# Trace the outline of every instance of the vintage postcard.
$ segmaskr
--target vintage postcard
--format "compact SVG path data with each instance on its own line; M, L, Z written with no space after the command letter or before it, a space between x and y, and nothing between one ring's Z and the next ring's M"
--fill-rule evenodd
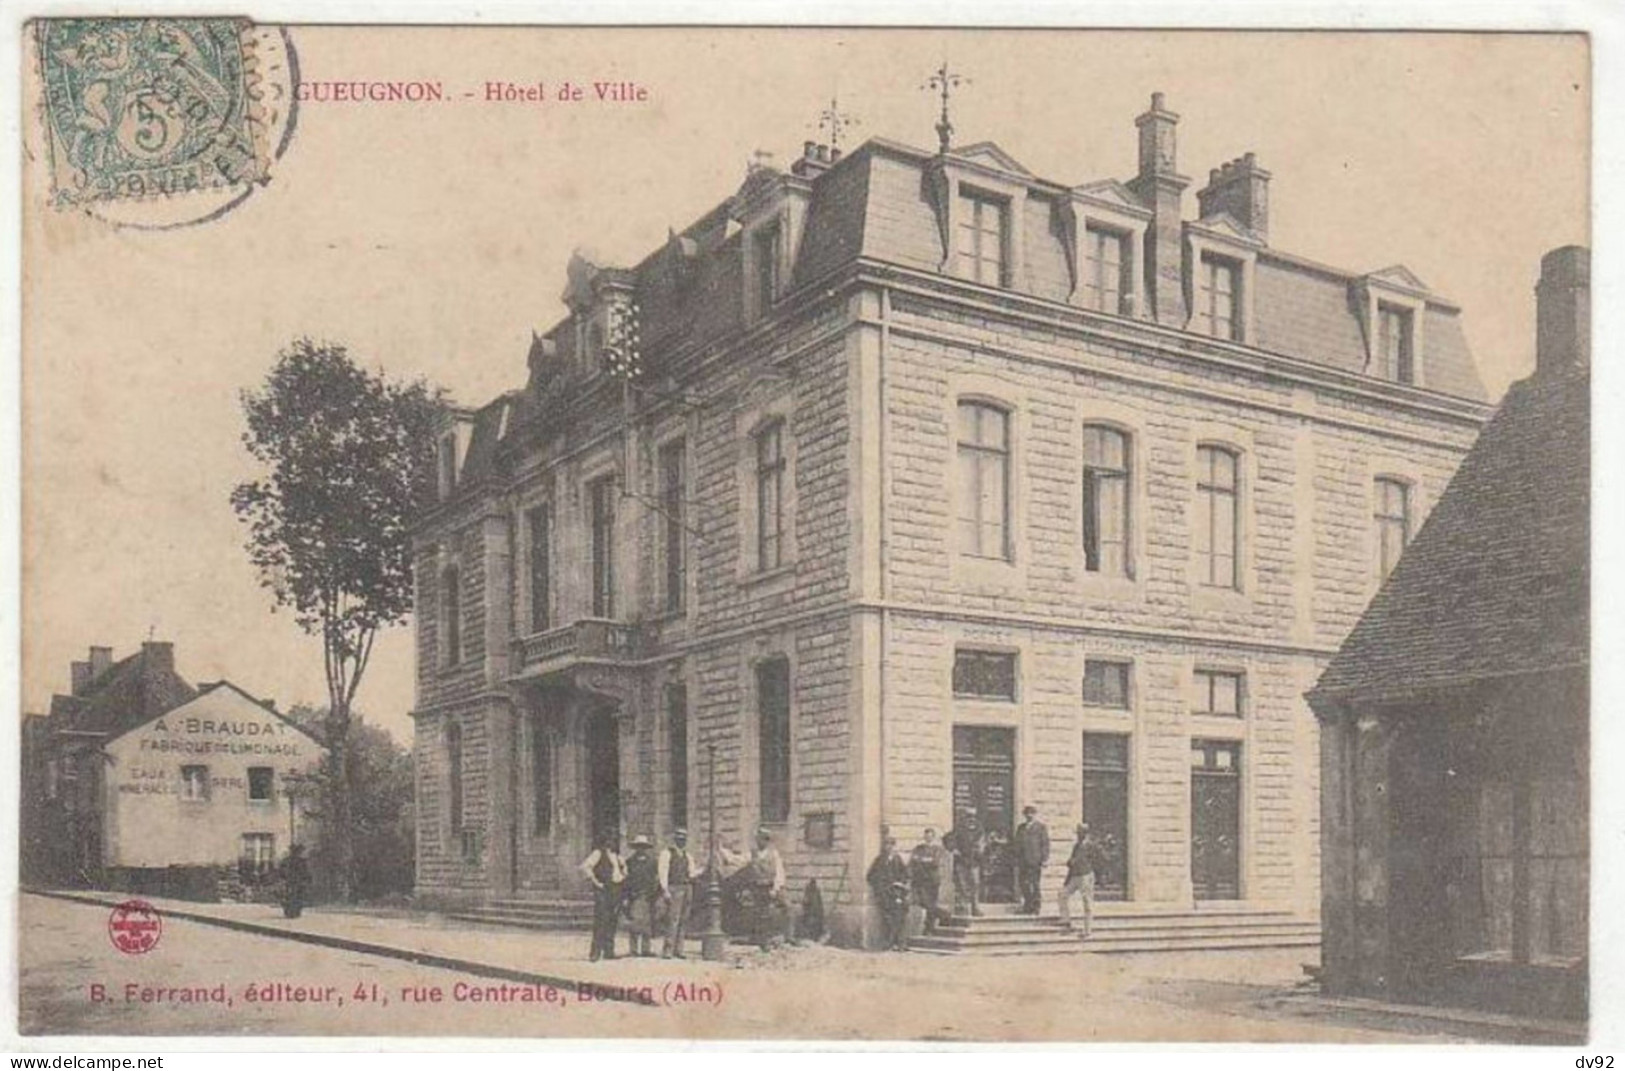
M1580 1044L1590 1029L1590 44L1586 34L277 24L244 15L98 17L89 8L22 28L22 649L17 1032L26 1044L61 1035Z

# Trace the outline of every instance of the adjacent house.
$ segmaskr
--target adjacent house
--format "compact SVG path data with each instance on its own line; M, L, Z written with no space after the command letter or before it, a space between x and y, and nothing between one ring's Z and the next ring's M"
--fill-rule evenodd
M1571 245L1545 255L1537 291L1537 367L1533 375L1512 387L1390 577L1308 696L1321 722L1323 979L1327 991L1584 1017L1589 929L1589 252Z
M734 195L629 268L578 253L569 266L565 318L532 341L524 386L449 417L439 441L441 499L415 525L419 895L454 902L580 895L576 865L597 836L691 829L702 846L713 792L721 840L739 846L761 825L777 836L795 888L817 878L838 937L858 940L865 925L865 870L885 825L906 843L968 811L1002 835L1029 802L1060 832L1086 818L1110 846L1103 897L1183 908L1276 905L1312 922L1320 906L1319 732L1303 698L1438 499L1489 413L1455 306L1402 266L1356 271L1318 263L1271 245L1270 174L1251 153L1213 168L1192 201L1175 152L1178 117L1158 94L1135 122L1140 166L1128 181L1043 178L993 142L924 150L878 137L845 154L811 142L791 168L754 167ZM995 853L985 883L993 901L1014 897L1009 858Z

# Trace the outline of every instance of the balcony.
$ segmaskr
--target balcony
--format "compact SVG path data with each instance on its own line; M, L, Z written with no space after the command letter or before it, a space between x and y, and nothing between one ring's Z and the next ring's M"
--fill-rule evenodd
M515 670L520 677L536 678L568 670L578 665L595 664L621 664L635 660L643 655L646 644L640 626L602 619L584 618L569 624L515 640Z

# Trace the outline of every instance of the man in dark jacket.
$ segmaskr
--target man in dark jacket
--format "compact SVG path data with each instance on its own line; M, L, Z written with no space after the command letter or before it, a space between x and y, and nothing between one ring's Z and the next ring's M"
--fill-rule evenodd
M1040 884L1042 869L1049 857L1050 843L1047 827L1037 819L1037 808L1029 804L1023 810L1023 822L1016 828L1014 837L1016 856L1018 887L1021 898L1021 912L1036 916L1040 910Z
M906 927L910 894L908 865L898 852L895 838L888 836L884 839L882 850L868 869L867 881L881 914L883 942L885 948L898 951L907 951Z
M1081 893L1083 905L1083 919L1082 934L1086 939L1092 930L1092 913L1096 874L1105 864L1105 852L1092 835L1086 823L1080 823L1076 829L1077 838L1068 861L1066 879L1060 894L1060 910L1063 926L1073 929L1070 908L1071 897Z
M913 849L908 860L909 878L915 901L924 911L924 931L928 934L934 933L938 921L945 921L949 913L941 908L941 890L943 879L943 866L948 854L937 841L935 829L927 828L924 832L922 842Z
M981 869L987 847L986 837L973 810L960 811L945 847L952 853L952 876L954 887L954 911L958 913L966 911L974 917L982 914L979 904Z
M311 882L311 875L302 844L293 844L290 849L289 854L283 865L283 906L285 918L300 918L308 894Z

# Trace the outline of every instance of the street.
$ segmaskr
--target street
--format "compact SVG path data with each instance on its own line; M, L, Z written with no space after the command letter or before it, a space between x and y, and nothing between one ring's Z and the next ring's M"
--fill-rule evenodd
M312 931L397 932L410 947L465 947L475 963L524 963L524 969L559 984L532 985L166 917L158 945L142 956L120 953L108 938L108 908L25 894L21 907L21 1033L154 1035L241 1034L565 1036L986 1040L1309 1042L1462 1041L1440 1027L1377 1015L1332 1014L1299 997L1305 950L1125 956L1074 956L982 959L858 953L816 945L763 954L739 948L730 964L652 960L585 963L585 935L470 929L324 912L306 916Z

